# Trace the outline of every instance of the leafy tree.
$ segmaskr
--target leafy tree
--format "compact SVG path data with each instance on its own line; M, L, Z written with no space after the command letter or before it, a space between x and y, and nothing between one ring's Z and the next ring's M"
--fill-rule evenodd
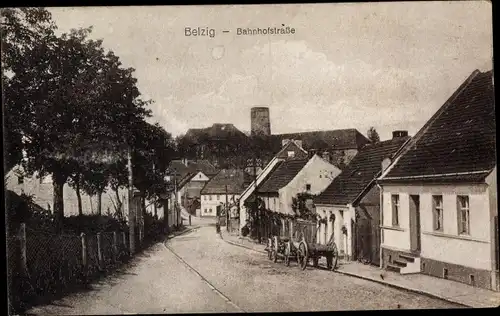
M368 129L367 135L369 140L373 143L381 142L380 141L380 137L378 133L373 126Z
M11 78L21 72L26 72L23 68L18 66L23 57L24 53L38 43L43 42L54 35L55 25L51 19L51 14L43 8L1 8L1 40L2 80L4 112L3 132L4 146L4 165L6 172L21 161L23 145L22 130L25 113L16 101L16 92L11 83Z
M106 165L115 160L116 153L120 154L124 147L130 146L134 129L149 113L145 107L149 102L139 99L140 94L136 86L136 79L132 77L133 69L122 69L119 60L111 51L105 54L100 42L87 39L92 28L79 30L74 30L60 37L48 36L23 50L19 58L10 64L13 75L8 80L8 120L17 120L20 132L27 140L23 145L26 149L28 158L24 165L29 175L37 172L41 175L52 174L54 190L54 213L60 224L64 215L63 194L63 186L71 177L75 177L70 183L83 187L90 192L102 193L108 180L106 173ZM23 116L14 116L14 110Z

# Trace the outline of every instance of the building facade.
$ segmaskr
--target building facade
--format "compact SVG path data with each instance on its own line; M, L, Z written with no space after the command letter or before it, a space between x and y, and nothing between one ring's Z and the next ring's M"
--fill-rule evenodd
M499 266L498 243L498 215L496 175L496 143L495 112L492 75L491 71L483 73L475 71L413 138L401 155L378 179L382 192L382 251L383 267L405 273L424 273L498 291Z

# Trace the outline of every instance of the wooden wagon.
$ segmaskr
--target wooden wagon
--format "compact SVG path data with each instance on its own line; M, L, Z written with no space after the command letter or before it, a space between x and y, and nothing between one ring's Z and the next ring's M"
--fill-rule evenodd
M268 239L268 243L267 247L268 253L268 258L276 262L281 257L284 261L285 265L289 266L292 259L298 262L300 268L303 270L307 267L309 260L312 259L314 267L318 267L319 259L325 256L327 263L327 269L332 270L337 269L338 259L338 250L333 238L333 233L326 245L316 243L316 224L313 222L298 220L294 222L295 232L293 237L283 236L274 236Z

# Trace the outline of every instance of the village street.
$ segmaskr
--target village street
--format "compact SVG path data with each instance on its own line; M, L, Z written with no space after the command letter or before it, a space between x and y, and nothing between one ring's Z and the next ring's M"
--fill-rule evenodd
M228 244L216 234L211 220L202 221L194 219L192 224L200 227L170 240L165 244L157 244L140 257L126 271L110 277L93 286L93 290L70 295L63 299L46 306L39 306L27 312L31 314L91 314L209 312L257 312L346 310L363 309L368 310L401 308L409 309L422 308L444 308L459 307L452 304L412 293L401 291L375 283L327 271L310 268L303 272L292 263L288 268L279 262L273 263L263 254Z

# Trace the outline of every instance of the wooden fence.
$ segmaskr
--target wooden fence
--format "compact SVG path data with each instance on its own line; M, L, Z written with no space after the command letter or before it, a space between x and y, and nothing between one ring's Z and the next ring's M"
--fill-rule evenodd
M25 308L38 299L67 291L67 289L79 284L85 283L98 274L114 267L129 258L129 249L128 232L105 232L87 235L83 233L79 235L65 234L54 234L27 228L25 224L21 224L19 232L8 237L7 251L9 298L10 308L14 311Z

